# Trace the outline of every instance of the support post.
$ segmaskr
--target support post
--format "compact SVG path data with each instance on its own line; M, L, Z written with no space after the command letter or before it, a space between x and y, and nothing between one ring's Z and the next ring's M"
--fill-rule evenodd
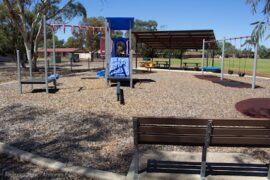
M70 70L72 73L73 60L73 53L71 53L70 62Z
M90 70L90 59L88 57L88 70ZM92 54L90 55L92 56ZM91 58L92 58L93 57L91 57Z
M129 36L129 52L130 66L130 88L133 88L133 56L131 48L132 44L132 35L131 28L132 30L131 25L130 23Z
M258 44L257 43L255 44L254 55L253 69L252 84L252 89L255 89L256 87L256 78L257 64L257 58L258 54L257 56L258 52Z
M117 101L120 101L120 82L118 80L117 84L116 93L117 97Z
M205 180L206 179L206 175L207 161L207 150L211 142L212 128L212 120L209 120L208 123L208 125L205 137L205 142L202 153L201 171L200 173L201 179L201 180Z
M225 38L224 36L222 47L222 55L221 70L221 80L225 79L224 78L224 65L225 51L225 41L226 43Z
M181 49L181 53L180 57L181 55L180 59L181 57L180 62L180 68L182 68L183 62L183 51Z
M48 70L47 55L47 30L46 25L47 27L46 22L46 17L44 14L43 19L44 35L44 61L45 65L44 63L45 69L45 79L46 89L46 93L49 93L48 82Z
M268 165L268 170L267 179L270 180L270 161Z
M55 37L54 26L52 29L53 43L53 59L54 71L54 75L56 75L56 58L55 45Z
M21 79L21 75L20 60L20 51L19 50L15 51L17 52L17 77L19 88L20 94L22 94L22 88Z
M270 180L270 163L269 161L268 170L268 177L267 175L268 180Z
M171 55L172 53L170 49L169 56L169 69L171 69Z
M204 74L204 66L205 52L205 39L203 39L202 53L202 57L201 68L202 74Z
M110 32L108 22L105 22L105 59L106 63L105 63L106 65L105 70L106 68L105 73L105 77L107 85L108 85L109 81L108 82L109 74L109 69L110 53L111 53L110 50L111 43L110 42Z
M139 178L139 154L138 139L138 119L134 118L133 120L133 124L134 140L134 175L133 179L136 180L140 179Z
M27 54L29 66L29 73L30 81L32 82L33 81L32 66L32 61L31 50L27 50ZM33 84L31 84L31 92L33 89Z
M138 48L137 39L136 42L136 70L138 67Z
M213 49L212 56L212 68L214 66L215 54L215 49Z

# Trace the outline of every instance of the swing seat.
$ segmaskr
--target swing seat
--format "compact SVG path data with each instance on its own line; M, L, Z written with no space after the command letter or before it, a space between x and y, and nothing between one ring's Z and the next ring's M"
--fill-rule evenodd
M234 73L234 71L232 70L228 70L228 74L230 74L230 75Z
M244 77L245 75L245 73L240 72L238 73L239 77Z

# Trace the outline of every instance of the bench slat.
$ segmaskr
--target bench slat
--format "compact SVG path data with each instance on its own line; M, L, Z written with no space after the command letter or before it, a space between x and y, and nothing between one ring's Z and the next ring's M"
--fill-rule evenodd
M210 145L215 146L226 146L251 147L270 147L270 138L268 137L232 137L212 137L212 140Z
M209 120L210 119L184 119L169 117L158 118L152 117L142 117L144 118L139 117L135 119L137 119L140 125L149 124L157 124L180 125L199 125L206 126ZM254 120L254 119L249 120L231 119L211 119L213 122L213 126L250 126L261 127L270 128L270 120L257 120L259 119Z
M185 136L173 135L164 135L144 134L139 134L138 141L139 144L149 144L170 145L185 145L196 146L200 146L204 145L204 137L202 136L195 136L189 135ZM225 146L252 147L270 147L270 142L269 137L212 137L211 141L210 146Z
M226 128L213 128L213 136L246 136L269 136L270 139L270 129L251 128L247 128L243 127L239 128L230 127Z
M138 121L140 125L147 124L160 124L177 125L200 125L207 126L208 120L206 119L186 119L168 118L162 118L158 119L153 117L148 117L144 118L137 118Z
M177 134L181 135L186 134L194 134L205 135L206 131L206 128L200 127L202 128L190 127L178 127L180 126L173 127L169 127L151 126L143 126L139 127L139 132L142 133L150 133L148 132L159 134Z
M138 131L141 133L148 134L170 134L187 135L191 134L192 135L202 135L204 136L206 132L206 128L202 127L195 127L175 126L140 126ZM219 127L214 127L213 130L213 136L269 136L270 138L270 129L251 128L239 127L240 128L230 127L225 128Z
M138 143L141 144L150 144L169 145L183 145L198 146L202 146L204 143L204 137L200 136L182 136L164 135L139 135L138 139Z

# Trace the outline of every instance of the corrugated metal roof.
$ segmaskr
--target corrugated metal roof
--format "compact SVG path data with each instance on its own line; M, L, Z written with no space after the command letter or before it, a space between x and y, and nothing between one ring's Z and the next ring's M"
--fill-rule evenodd
M185 30L181 31L151 31L137 32L133 32L136 38L137 43L144 43L150 47L154 49L202 49L203 39L207 41L216 41L215 37L214 32L213 30ZM211 43L211 46L215 47L217 43Z

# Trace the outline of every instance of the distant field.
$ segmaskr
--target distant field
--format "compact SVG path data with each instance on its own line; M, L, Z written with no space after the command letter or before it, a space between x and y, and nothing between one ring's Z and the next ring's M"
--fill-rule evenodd
M257 72L257 74L261 76L265 76L270 77L270 59L258 59ZM234 70L234 72L238 73L239 65L239 59L234 59L228 60L230 59L225 59L224 63L225 69L226 72L229 68L229 61L230 63L230 69ZM245 62L246 64L246 72L247 74L251 74L253 65L253 59L241 59L240 61L240 65L241 71L244 71ZM186 62L195 63L199 63L199 66L201 66L201 60L200 58L194 59L190 58L192 59L183 59L183 63ZM175 67L180 67L180 60L178 59L172 59L172 65ZM214 66L216 66L220 67L221 65L221 60L219 59L215 59ZM154 58L154 61L168 61L168 59ZM212 64L212 62L210 59L209 61L209 66L213 65ZM206 59L205 62L206 64Z

